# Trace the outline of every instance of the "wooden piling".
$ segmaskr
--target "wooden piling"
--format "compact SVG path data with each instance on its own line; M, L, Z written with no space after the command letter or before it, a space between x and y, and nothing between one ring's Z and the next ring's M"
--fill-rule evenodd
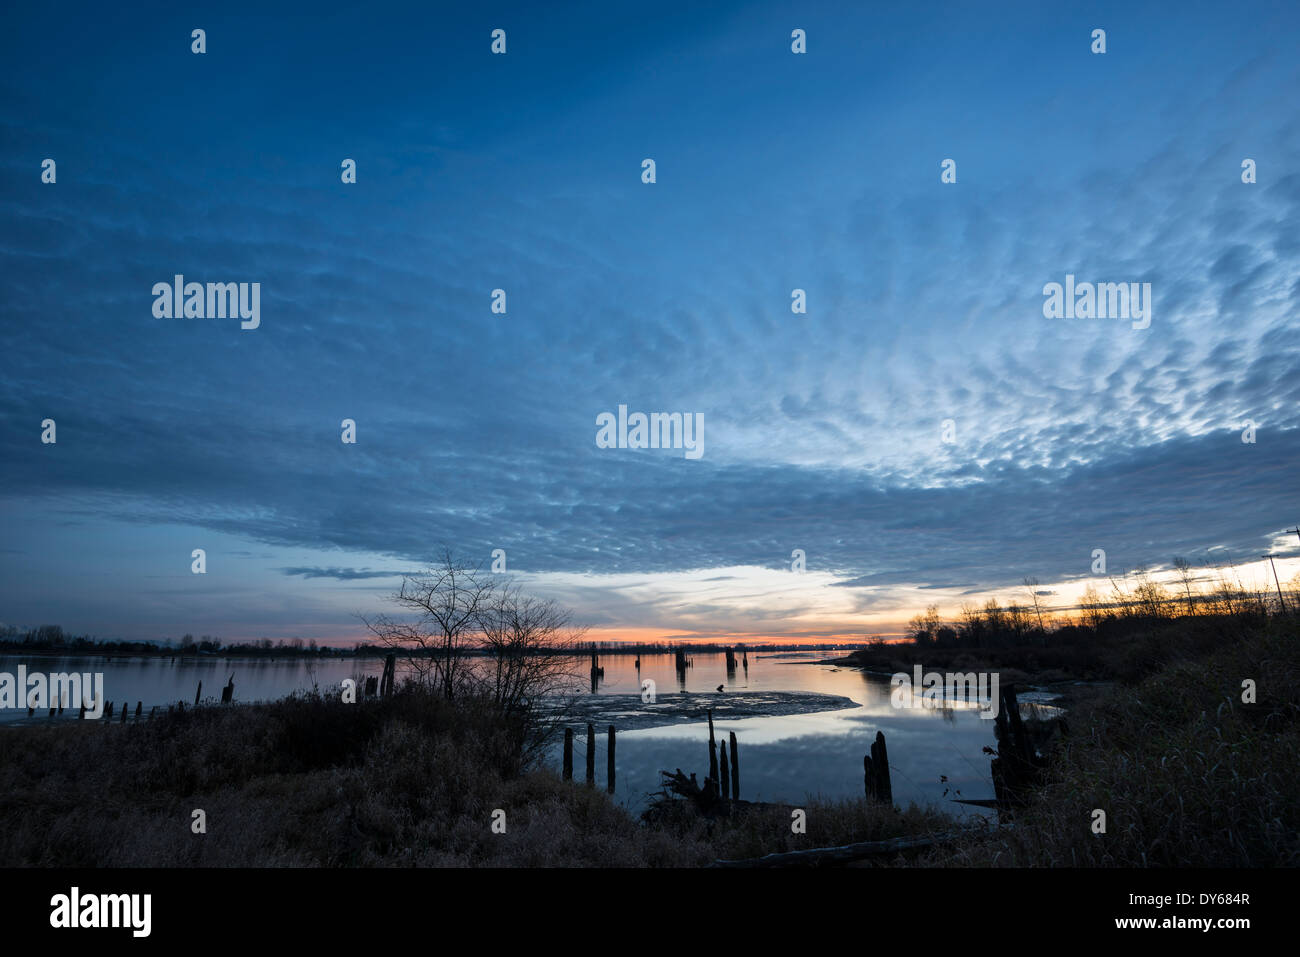
M610 724L608 728L607 749L607 770L608 782L607 791L610 795L615 793L615 770L616 766L615 759L616 735L615 727Z
M129 709L129 702L124 702L121 711L121 723L126 723L128 715Z
M883 732L878 731L875 740L871 745L869 756L864 756L864 769L867 797L886 804L892 804L892 787L886 746Z
M563 780L567 781L571 781L573 776L573 728L565 728L564 735L563 755L562 772Z
M740 798L740 784L738 758L738 747L735 732L729 732L730 744L731 776L732 799L738 801Z
M233 681L233 672L227 684L222 690L221 703L224 704L228 704L232 703L233 699L234 682Z
M78 716L79 720L84 720L86 713L86 706L84 700L80 707Z
M725 741L720 743L720 794L724 801L730 793L730 777L728 763L728 757L727 744Z
M142 712L142 701L137 700L137 706L135 710L135 717L138 721L140 719Z
M594 787L595 761L595 739L594 724L588 722L587 727L586 774L586 782L588 787Z
M202 681L199 681L197 686L195 699L194 703L195 708L199 705L201 693L202 685Z
M107 716L110 720L113 715L113 704L110 700L107 705Z
M718 780L718 758L715 740L712 709L708 709L708 716L709 738L709 778L716 783Z

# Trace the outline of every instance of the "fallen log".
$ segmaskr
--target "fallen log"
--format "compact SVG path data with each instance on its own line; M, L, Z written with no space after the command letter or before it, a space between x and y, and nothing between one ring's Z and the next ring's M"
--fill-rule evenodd
M1000 803L995 799L953 799L954 803L992 809L997 809Z
M922 849L955 840L959 835L955 832L945 832L939 834L865 842L833 847L818 848L770 854L757 858L738 860L717 860L708 866L716 868L744 868L836 865L877 856L889 855L908 850Z

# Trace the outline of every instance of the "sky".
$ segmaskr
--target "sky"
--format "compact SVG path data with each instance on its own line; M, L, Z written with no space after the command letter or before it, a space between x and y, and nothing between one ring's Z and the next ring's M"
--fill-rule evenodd
M525 588L567 604L596 639L849 639L894 631L930 602L951 618L963 601L1025 599L1024 577L1037 577L1049 605L1065 609L1094 575L1094 550L1104 549L1110 574L1168 567L1175 554L1266 588L1270 553L1285 583L1300 570L1300 383L1300 58L1300 5L1245 3L660 4L322 5L314 12L263 5L23 5L7 11L0 50L0 624L53 624L103 637L356 640L399 583L446 547L486 569L496 548ZM154 285L188 281L260 283L260 321L156 316ZM1044 287L1070 281L1150 284L1149 325L1116 318L1048 318ZM597 418L620 408L702 420L702 451L599 447ZM492 30L505 30L506 53L492 53Z

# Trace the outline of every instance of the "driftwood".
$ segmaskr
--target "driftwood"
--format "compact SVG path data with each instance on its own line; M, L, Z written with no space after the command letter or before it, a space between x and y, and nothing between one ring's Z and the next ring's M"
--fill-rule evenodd
M661 770L661 785L665 793L656 803L652 803L642 817L648 820L655 818L677 802L673 798L681 798L701 814L707 817L729 816L734 813L744 811L778 809L786 811L793 810L796 806L788 804L742 800L732 797L729 801L725 794L720 793L719 785L707 777L702 785L698 783L693 772L689 777L679 768L672 772ZM731 783L734 791L735 783L734 778Z
M700 813L711 816L727 813L726 802L722 798L714 781L707 776L702 787L697 781L694 772L689 777L679 768L673 772L661 771L661 785L666 793L682 798L695 807Z
M739 868L837 865L873 857L890 855L904 851L926 848L954 840L958 835L952 831L938 834L915 837L906 837L880 841L863 842L840 846L810 849L770 854L757 858L738 860L716 860L709 866L719 868Z

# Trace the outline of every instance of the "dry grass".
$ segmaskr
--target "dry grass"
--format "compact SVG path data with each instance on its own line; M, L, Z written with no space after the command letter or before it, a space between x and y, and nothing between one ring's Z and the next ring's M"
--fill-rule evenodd
M1070 719L1073 736L1065 739L1049 767L1048 781L1025 813L991 839L967 842L957 850L927 856L926 862L984 866L1295 866L1300 863L1300 640L1295 619L1274 619L1254 634L1225 643L1209 656L1173 659L1160 671L1132 687L1116 687ZM1257 704L1242 703L1243 679L1256 681ZM1106 833L1092 833L1093 809L1106 811Z

